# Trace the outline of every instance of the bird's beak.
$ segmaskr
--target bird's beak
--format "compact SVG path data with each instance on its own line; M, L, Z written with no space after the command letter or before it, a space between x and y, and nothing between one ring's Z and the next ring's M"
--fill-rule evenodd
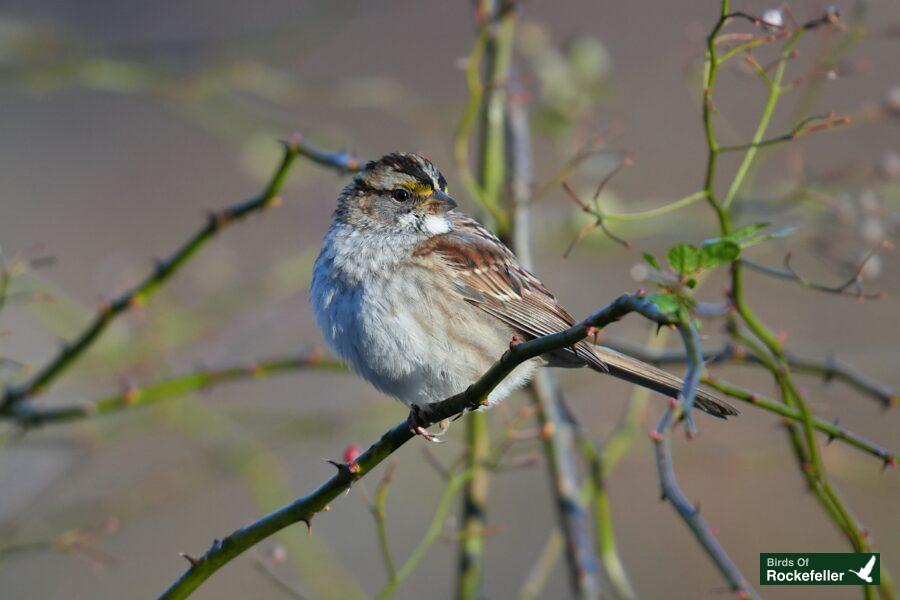
M417 206L419 208L432 214L444 214L457 207L458 205L454 199L444 192L440 190L434 190L430 197L426 199Z

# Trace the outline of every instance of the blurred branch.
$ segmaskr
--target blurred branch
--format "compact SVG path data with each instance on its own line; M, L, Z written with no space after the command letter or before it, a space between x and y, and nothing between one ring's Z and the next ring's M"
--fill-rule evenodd
M786 134L767 139L749 143L726 146L719 146L719 152L736 152L748 150L752 148L759 148L792 141L811 133L848 124L850 121L847 116L838 118L833 114L808 117L800 122L796 127ZM816 121L822 121L814 125L810 124Z
M529 389L537 409L538 420L551 482L551 488L555 503L560 528L563 532L570 582L576 598L600 598L602 590L597 560L590 535L590 527L587 513L579 498L579 486L576 441L576 424L567 409L558 383L551 373L543 370L536 374L534 382Z
M211 212L205 224L199 229L178 249L166 258L158 261L153 271L136 286L112 300L102 302L91 322L70 342L65 343L57 355L40 368L34 376L22 384L8 386L0 399L0 415L12 413L20 402L28 398L41 394L93 344L116 318L130 309L143 303L185 265L195 254L224 229L250 215L278 205L281 201L277 197L285 182L295 160L299 156L303 156L319 164L346 173L360 169L360 160L347 154L326 152L308 144L297 134L285 143L281 162L264 189L259 195L217 211Z
M552 574L559 556L563 549L563 541L558 529L554 528L550 536L542 548L519 593L519 600L537 600L543 597L542 592L546 582Z
M743 263L737 259L730 264L731 276L730 297L736 313L752 333L755 339L749 339L734 328L730 331L733 338L749 348L764 364L779 387L782 402L801 417L799 427L790 421L786 428L798 465L810 488L831 520L845 535L856 552L868 552L871 548L868 537L838 494L827 477L815 435L816 424L807 402L796 386L786 359L782 343L751 309L744 295ZM726 237L733 231L731 205L745 183L780 99L792 86L783 84L787 63L796 55L795 48L804 33L828 25L840 28L839 13L831 7L820 17L794 27L782 45L771 77L764 69L756 69L769 92L752 138L722 200L716 194L715 183L718 161L722 148L718 143L712 117L715 111L713 93L721 61L715 42L720 30L731 17L729 0L721 0L720 17L707 38L702 95L703 121L708 150L704 188L708 194L709 205L717 215L721 237ZM885 598L894 598L892 579L884 569L878 592ZM863 589L867 597L874 596L875 591L868 586Z
M575 439L576 422L565 405L564 397L554 374L547 370L539 370L528 387L536 413L551 483L551 490L555 501L560 528L564 534L570 582L575 598L599 598L602 590L597 563L589 533L590 529L586 512L577 495L580 486ZM523 267L530 270L533 266L531 247L531 191L533 183L532 155L528 116L524 91L518 78L512 76L510 80L507 114L508 155L510 159L509 183L513 204L513 247Z
M458 474L451 476L446 485L439 501L433 517L425 535L413 551L407 560L376 596L378 600L385 600L392 597L400 586L416 568L432 545L440 536L453 500L462 486L471 479L474 470L470 468Z
M507 90L516 20L515 3L507 0L477 0L475 7L481 31L472 52L467 74L470 90L470 98L457 134L457 159L465 180L469 178L467 152L470 134L478 114L478 179L473 186L479 194L476 198L490 216L501 239L508 237L510 225L507 211L503 208L503 196L506 183L507 156L505 147ZM473 476L464 484L461 523L461 535L458 552L457 597L461 600L477 600L481 595L484 565L484 536L490 475L484 463L490 448L488 417L482 410L470 416L466 424L466 463ZM480 68L484 72L482 81L479 77Z
M629 579L617 547L613 524L610 501L606 487L606 475L602 455L580 431L578 441L581 452L589 462L591 500L594 506L594 519L596 543L601 565L615 598L623 600L631 600L637 597Z
M838 439L880 459L886 468L896 466L896 453L864 439L840 426L837 421L831 423L817 417L813 417L813 426L821 432L827 435L829 442ZM705 377L702 382L731 397L759 407L767 411L772 412L792 421L801 422L804 418L798 411L755 393L718 379Z
M894 407L898 401L898 394L895 389L862 373L854 367L832 356L822 359L807 358L786 351L783 358L794 373L820 377L826 382L838 381L876 400L886 408ZM663 351L649 351L639 345L620 339L607 338L603 343L609 347L654 365L685 364L686 356L681 350ZM730 343L718 349L703 351L704 362L709 365L727 364L748 365L765 367L765 362L758 356Z
M186 598L220 568L259 542L284 528L301 521L308 523L332 501L414 436L405 419L389 430L356 459L353 470L349 465L337 463L337 473L311 493L287 505L215 542L205 553L198 557L189 556L190 568L161 595L160 599L173 599ZM546 353L568 347L585 338L596 329L600 329L634 312L661 325L676 324L672 317L662 312L641 294L625 294L577 324L561 332L512 346L492 367L465 391L439 402L423 406L418 414L424 422L432 424L481 407L491 391L521 363Z
M394 582L397 578L397 572L391 554L387 533L386 519L387 499L396 468L396 463L392 462L386 468L383 476L376 489L375 496L372 506L372 512L376 522L379 546L389 583Z
M259 556L254 559L253 564L256 569L279 590L288 597L297 600L307 600L307 598L281 577L263 556Z
M19 403L8 412L0 414L0 419L8 419L23 427L28 428L110 414L129 408L147 405L182 396L217 385L242 380L252 380L309 369L332 371L345 371L346 367L339 361L323 357L321 352L315 350L297 356L272 358L242 365L195 371L142 386L130 386L120 393L87 403L61 406L39 407L27 402Z
M884 292L864 293L861 284L861 276L867 262L883 248L892 248L890 242L885 241L872 248L859 263L851 276L841 284L830 286L814 282L799 274L793 267L791 261L793 256L790 252L784 256L784 270L773 268L745 258L741 260L742 264L758 272L777 278L796 282L804 287L817 291L839 295L849 296L858 300L882 300L885 296Z

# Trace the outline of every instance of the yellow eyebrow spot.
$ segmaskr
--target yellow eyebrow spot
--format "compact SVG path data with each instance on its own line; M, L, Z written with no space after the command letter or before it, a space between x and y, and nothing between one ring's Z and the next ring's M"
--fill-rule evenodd
M419 182L416 182L403 185L412 192L417 195L422 196L430 195L433 191L432 186Z

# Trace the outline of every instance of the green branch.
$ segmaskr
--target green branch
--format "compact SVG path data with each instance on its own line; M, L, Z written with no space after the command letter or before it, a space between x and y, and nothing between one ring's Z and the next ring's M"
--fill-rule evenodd
M322 357L321 352L313 351L301 355L268 359L246 364L214 369L205 369L169 378L143 386L132 386L117 394L86 403L60 406L38 407L29 402L18 403L0 417L12 420L22 427L29 428L72 421L90 417L110 414L134 407L144 406L179 397L217 385L235 381L256 379L308 369L315 369L331 371L345 371L346 367L339 361Z
M90 323L72 340L64 344L58 354L37 371L33 377L21 384L7 387L0 400L0 414L10 414L17 404L28 398L41 394L85 352L90 348L116 318L133 307L141 304L185 266L194 255L227 227L249 216L279 204L278 194L282 189L293 164L298 155L304 156L315 162L343 172L352 172L360 168L359 160L347 154L326 152L304 143L298 135L284 144L284 152L280 163L262 192L254 197L209 214L205 224L196 231L185 243L166 258L158 261L153 271L134 287L112 300L102 302Z
M215 542L205 553L198 557L189 556L190 568L159 597L163 600L185 599L214 573L256 544L284 528L301 521L307 523L358 480L368 474L379 464L414 436L405 420L393 427L357 458L353 466L339 464L337 473L311 493L287 505ZM662 312L642 294L625 294L577 324L561 332L513 346L491 368L466 390L440 402L424 406L418 414L425 422L434 423L481 407L491 391L519 365L526 361L546 353L568 347L586 338L589 332L600 329L634 312L661 325L676 324L671 316Z

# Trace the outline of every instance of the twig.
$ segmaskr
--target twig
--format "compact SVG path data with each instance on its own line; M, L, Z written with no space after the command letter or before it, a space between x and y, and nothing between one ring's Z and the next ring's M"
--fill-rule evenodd
M317 163L342 172L351 172L360 168L359 160L347 154L324 152L304 142L300 136L296 135L285 143L281 162L262 192L257 196L211 213L204 224L178 249L166 258L158 261L153 271L144 278L139 284L112 300L101 303L94 317L81 333L64 345L57 355L36 372L34 376L22 384L7 387L0 401L0 413L8 413L22 400L40 394L101 336L114 319L131 308L141 304L174 275L203 247L213 238L230 225L250 215L278 205L280 201L277 197L285 182L296 157L302 155Z
M836 285L830 286L814 282L799 274L793 267L791 263L793 257L791 253L786 254L784 260L784 270L773 268L745 258L741 259L741 263L758 272L777 278L796 282L804 287L814 290L832 294L848 296L858 300L882 300L885 296L884 292L864 293L861 284L861 274L867 262L878 253L880 249L893 247L889 242L882 242L870 250L857 266L852 275L844 282Z
M651 437L654 441L655 453L663 500L669 501L694 534L698 541L727 581L732 591L736 592L740 598L760 598L713 534L704 519L700 516L698 508L690 503L678 486L670 452L669 432L673 408L669 407L665 411Z
M637 597L626 572L617 547L613 524L610 502L606 487L606 469L601 454L580 431L578 441L581 452L589 461L591 499L594 507L595 535L601 565L615 598L622 600L631 600Z
M396 580L397 576L397 572L393 561L387 536L386 517L387 500L390 487L393 480L396 469L396 462L392 461L385 470L384 474L376 489L374 501L372 505L372 514L375 519L380 550L387 574L388 582L392 582Z
M17 403L7 411L0 414L0 419L8 419L25 428L35 427L113 413L129 408L151 404L181 396L217 385L240 380L261 378L308 369L319 369L331 371L343 371L347 368L339 361L326 358L318 351L312 351L297 356L275 358L242 365L196 371L173 377L143 386L128 387L120 393L87 403L59 406L39 407L30 402Z
M847 124L850 122L848 116L837 118L832 112L827 115L823 115L807 117L798 124L788 133L768 139L742 144L719 147L719 152L736 152L743 151L753 148L759 148L763 147L791 141L817 131L828 129ZM823 121L815 125L809 125L815 121Z
M478 114L478 181L473 186L481 195L476 197L489 214L501 239L508 238L510 225L508 215L503 206L507 159L505 147L507 95L506 87L511 65L513 39L517 16L512 3L496 0L479 0L475 7L480 16L481 36L473 49L473 55L478 54L483 43L483 65L470 57L468 79L470 83L470 100L464 120L468 117L468 132L462 122L457 134L457 156L464 173L468 170L467 153L470 132ZM457 596L462 600L475 600L480 597L484 566L484 536L490 475L484 464L490 445L487 415L479 411L466 422L466 463L473 472L463 489L460 541L458 551ZM480 68L484 68L484 84L478 78Z
M187 571L159 597L168 600L186 598L216 571L257 543L288 526L302 521L308 523L332 501L413 437L405 419L386 432L356 459L356 470L340 464L336 474L312 492L215 542L207 551L191 563ZM546 353L568 347L587 337L588 333L606 326L634 312L662 325L674 324L673 318L661 311L641 294L625 294L577 324L559 333L531 340L512 347L491 368L466 390L440 402L424 406L418 415L428 423L435 423L463 412L480 408L490 392L521 363Z
M813 426L828 437L828 442L838 439L880 459L885 467L891 467L896 466L896 453L867 440L841 427L837 421L828 422L818 417L813 417ZM797 422L802 422L803 418L799 411L790 408L783 404L732 384L710 377L705 377L702 382L731 397L780 415L785 418Z
M576 598L599 598L602 590L596 558L589 532L588 516L578 497L580 483L575 439L576 425L565 405L565 401L555 375L547 370L540 370L530 384L529 389L536 412L560 528L564 533L570 583ZM510 152L510 184L515 212L513 238L515 250L525 268L533 268L530 225L532 169L528 117L522 94L511 94L519 89L518 79L512 78L510 86L511 93L508 111L508 133Z
M263 556L257 556L253 561L253 566L269 581L279 590L287 596L296 600L307 600L307 598L280 576Z
M400 586L416 568L432 545L439 539L453 500L463 485L470 480L474 472L471 467L465 471L451 477L446 486L425 535L413 551L407 560L396 573L394 577L389 580L377 595L377 600L385 600L392 597Z
M543 546L519 593L520 600L537 600L544 597L542 593L544 586L555 568L557 560L563 549L563 539L558 530L554 528L551 535Z
M786 351L783 358L794 373L818 377L826 382L839 381L863 394L876 400L886 408L890 408L896 405L900 397L895 389L864 374L854 367L833 356L822 359L803 357ZM622 339L609 337L604 340L604 345L654 365L685 364L686 356L682 350L662 351L649 351L639 345L628 342ZM733 344L726 344L718 349L704 350L703 355L704 362L709 365L727 364L748 365L765 367L765 363L755 354Z
M566 407L558 383L549 371L541 371L536 375L534 383L530 388L533 401L537 408L538 421L551 480L551 488L555 503L560 528L563 532L570 582L576 598L600 598L602 590L599 575L599 565L590 536L590 527L587 514L579 499L579 482L576 458L576 425Z
M783 403L800 414L802 427L798 427L791 421L786 428L799 467L816 497L830 518L843 533L856 551L868 551L871 547L859 524L828 480L815 436L814 418L804 397L799 393L784 355L783 345L749 306L744 295L743 276L743 264L739 260L731 263L731 282L730 297L735 310L762 346L746 338L741 343L747 346L763 361L778 385ZM721 235L726 237L732 230L730 207L737 194L743 186L753 164L780 98L791 86L782 85L788 61L795 55L795 46L805 32L829 24L838 24L839 14L829 9L825 15L794 29L783 44L772 77L761 73L769 93L752 139L722 201L716 196L715 181L720 150L712 119L714 109L712 94L721 62L715 46L715 39L722 27L730 16L730 0L721 0L720 18L707 39L707 47L703 93L703 121L708 150L708 156L704 186L708 194L709 203L718 218ZM891 576L884 570L878 591L884 598L894 598ZM867 586L864 591L869 598L875 593ZM735 327L731 335L737 339L738 332Z

